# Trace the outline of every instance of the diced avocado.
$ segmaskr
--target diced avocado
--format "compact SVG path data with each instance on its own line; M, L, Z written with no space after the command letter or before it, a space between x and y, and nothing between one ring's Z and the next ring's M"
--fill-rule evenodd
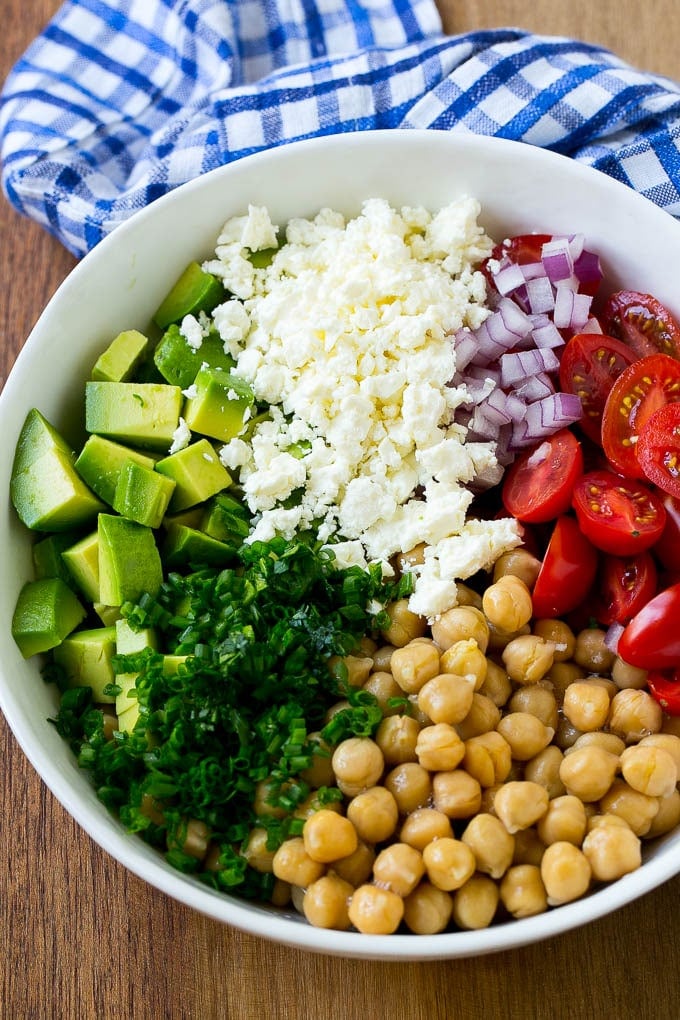
M225 565L233 560L234 552L233 548L212 538L201 531L182 525L174 525L169 528L162 548L164 561L168 568L172 569L196 565L211 565L218 566Z
M248 510L235 499L226 493L221 493L207 504L200 526L201 530L214 539L232 545L241 545L250 532L250 522Z
M105 626L113 626L121 617L120 606L109 606L96 600L93 604L93 610Z
M114 496L113 508L124 517L152 528L159 528L175 490L174 480L154 470L139 464L129 459L121 468Z
M124 618L120 618L115 624L116 632L116 646L118 654L133 654L146 648L157 649L158 639L156 632L151 628L144 628L138 631L134 630Z
M19 517L28 528L46 531L64 531L88 523L105 507L75 471L72 454L56 446L47 450L21 472L12 474L10 482L11 499Z
M69 572L71 578L85 597L91 602L99 601L99 541L98 530L95 530L62 552L62 558Z
M86 431L126 443L152 449L166 449L171 445L175 431L178 427L183 398L181 388L166 384L146 383L88 381L86 385L85 416Z
M145 357L149 347L149 341L143 334L133 329L119 333L97 360L92 369L91 378L95 380L119 382L128 380L135 374L136 370Z
M184 405L183 416L189 429L203 435L226 442L240 434L243 430L254 402L254 395L248 384L239 378L217 369L201 368L194 379L195 395L187 398Z
M47 452L55 449L60 450L67 455L71 454L71 449L66 441L35 407L27 415L18 438L14 456L12 474L19 474L27 469Z
M201 311L209 312L226 298L223 283L210 273L204 271L198 263L191 262L177 280L163 301L153 317L154 322L160 329L164 329L172 323L180 322L186 314L196 314Z
M250 263L256 268L267 268L271 263L278 250L277 248L267 248L256 251L250 252L248 256Z
M228 372L235 365L235 361L224 350L223 342L215 332L210 332L203 340L199 349L190 346L177 325L173 323L164 334L158 344L154 353L154 362L161 375L171 384L186 389L192 384L199 369L205 364L213 368L220 368Z
M135 688L139 673L124 673L118 674L115 678L115 682L120 691L115 698L116 712L120 721L120 716L134 705L137 706L137 698Z
M91 489L105 502L112 506L121 466L129 459L152 470L155 464L155 457L99 435L90 435L75 462L75 469Z
M52 649L61 643L85 618L86 612L77 597L64 581L59 578L46 578L25 583L20 592L12 619L12 635L24 658Z
M113 672L112 658L116 650L114 626L79 631L64 640L53 652L54 661L64 669L68 687L87 686L92 689L94 702L108 704L114 703L116 696L105 693L105 687L118 681Z
M163 658L162 671L164 676L173 676L177 674L180 668L187 660L188 656L186 655L166 654Z
M138 702L134 699L130 699L129 706L122 712L118 714L118 728L121 733L132 733L140 715L140 710Z
M50 577L59 577L72 587L72 578L62 558L63 551L75 543L78 539L78 532L69 531L51 534L37 542L33 545L32 552L35 579Z
M119 606L128 601L137 601L144 591L156 596L162 582L163 568L152 529L133 521L114 515L100 514L98 519L99 549L100 601L109 606Z
M159 461L156 466L156 471L174 481L175 487L169 506L170 511L174 512L188 508L206 500L231 485L232 479L208 440L203 438Z
M177 513L171 513L167 514L163 521L163 527L167 530L176 525L183 525L203 531L201 524L205 511L203 505L199 505Z

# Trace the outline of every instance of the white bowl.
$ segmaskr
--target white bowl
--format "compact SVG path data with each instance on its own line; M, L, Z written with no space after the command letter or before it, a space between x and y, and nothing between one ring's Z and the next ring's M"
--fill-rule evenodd
M609 286L649 290L678 313L677 268L680 258L680 224L622 184L568 159L519 143L439 132L397 131L336 135L263 152L209 173L160 199L118 228L77 266L51 300L21 352L0 398L0 491L8 492L14 446L26 412L35 405L60 428L79 429L82 385L95 358L113 334L133 326L144 329L166 291L190 259L210 256L221 224L251 203L269 207L275 223L314 213L325 206L356 214L363 199L380 195L395 205L423 205L435 209L461 194L475 195L483 204L482 224L497 238L528 231L583 233L602 257ZM641 869L581 900L529 919L515 920L483 930L424 936L406 935L374 936L314 929L293 912L283 913L207 889L199 881L175 871L137 836L129 835L97 799L86 774L78 769L67 745L46 720L56 712L56 693L41 680L37 660L23 661L10 635L10 623L19 588L31 573L30 539L4 498L0 519L0 621L0 706L26 755L56 797L95 841L135 874L171 896L222 922L282 943L330 954L377 959L433 959L473 956L524 945L582 925L639 897L680 871L680 829L650 848Z

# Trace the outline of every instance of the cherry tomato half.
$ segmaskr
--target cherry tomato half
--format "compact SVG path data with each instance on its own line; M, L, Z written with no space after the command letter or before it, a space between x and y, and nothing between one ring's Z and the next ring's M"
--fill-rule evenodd
M602 316L605 331L626 342L641 358L659 352L675 358L680 358L680 328L668 309L659 301L651 295L634 291L620 291L611 295L607 302Z
M664 673L656 670L647 674L647 685L651 694L667 714L675 716L680 715L680 668L672 673Z
M607 457L614 468L623 474L635 478L645 477L636 453L638 437L645 423L655 411L666 404L680 400L680 362L666 355L658 354L637 361L624 370L612 387L605 403L602 422L602 446Z
M570 509L573 486L583 472L583 456L580 443L569 429L563 429L549 437L532 449L522 453L507 471L502 488L502 501L508 512L519 520L529 523L541 523L553 520Z
M647 478L668 494L680 499L680 403L674 402L660 408L652 414L641 429L636 449L638 461Z
M572 611L586 598L593 584L597 568L597 552L581 532L576 521L571 516L563 515L556 522L532 593L533 615L538 618L551 618L561 616Z
M582 475L575 485L572 502L582 534L600 550L618 556L634 556L650 548L662 534L665 523L666 513L660 498L645 485L637 480L626 479L606 470L597 470Z
M618 642L618 654L625 662L642 669L652 670L677 669L680 665L680 584L676 584L659 593L642 608L625 628Z
M609 626L614 623L626 624L657 592L657 571L653 557L649 552L644 552L632 557L605 556L598 572L598 596L595 616L602 625Z
M636 358L631 348L618 339L602 334L584 333L573 336L567 343L562 353L559 374L561 390L575 394L580 398L583 410L579 425L587 436L597 444L601 444L601 424L606 399L615 381Z
M665 493L661 498L666 512L666 521L663 532L655 544L653 551L658 561L664 570L672 573L680 571L680 501Z

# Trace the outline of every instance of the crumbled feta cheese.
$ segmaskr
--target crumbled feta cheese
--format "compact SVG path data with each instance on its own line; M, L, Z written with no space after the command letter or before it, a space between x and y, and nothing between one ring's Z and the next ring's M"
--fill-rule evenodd
M184 418L180 417L178 425L173 434L173 439L169 451L170 455L178 452L188 446L191 440L191 432Z
M250 319L242 303L237 300L229 300L217 306L213 311L213 319L215 327L223 343L225 352L236 358L240 350L240 344L245 338L250 327Z
M189 346L195 351L199 350L203 342L205 331L198 319L193 314L188 314L183 317L179 330Z

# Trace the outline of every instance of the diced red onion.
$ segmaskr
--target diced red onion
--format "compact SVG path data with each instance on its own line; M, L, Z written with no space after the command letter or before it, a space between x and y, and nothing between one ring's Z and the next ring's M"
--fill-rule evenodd
M476 379L470 376L466 381L466 386L469 397L465 404L477 405L483 402L489 395L495 387L494 381L488 378L484 379Z
M468 368L465 376L476 379L492 379L497 386L500 382L500 366L481 366L472 364Z
M550 348L538 349L503 354L500 360L501 366L501 382L504 387L511 387L530 376L545 372L553 372L559 368L559 360Z
M602 334L602 328L600 322L595 316L591 316L580 330L583 333L589 333Z
M469 329L461 329L456 333L453 346L454 346L456 369L460 372L467 367L477 351L478 345L475 335Z
M574 234L569 239L569 249L573 264L575 264L583 252L585 243L585 238L583 234Z
M574 272L580 283L584 284L595 283L599 283L603 276L600 260L598 255L588 250L584 249L574 262Z
M545 269L541 261L528 263L521 266L521 268L525 281L527 281L545 276Z
M523 286L525 279L521 267L515 263L510 262L501 268L493 277L495 286L501 295L505 295L509 294L517 288Z
M527 405L525 420L535 440L544 438L546 434L546 429L552 431L557 428L562 428L574 423L580 419L582 412L582 406L579 397L573 394L559 392Z
M553 287L550 280L545 276L528 280L526 284L527 300L529 308L531 313L544 313L553 310L555 302Z
M590 316L590 308L592 300L590 296L573 292L569 287L558 285L556 292L554 315L554 324L559 329L566 328L580 330Z
M522 421L526 413L527 407L526 403L515 393L509 393L507 396L507 407L513 421Z
M547 348L554 349L564 345L564 339L552 321L533 329L532 336L536 347L542 349Z
M514 389L515 394L527 403L543 399L555 393L555 389L549 376L543 372L528 378Z
M502 390L495 388L479 406L488 420L498 426L510 423L512 419L511 413L508 408L508 399Z
M554 238L543 245L541 255L541 260L548 278L554 284L573 275L573 262L569 247L569 241L565 238Z
M608 650L615 655L617 655L618 645L621 635L625 629L625 625L615 622L609 626L605 633L603 641Z
M516 304L508 298L502 298L498 305L497 312L500 316L505 327L508 333L513 334L517 339L521 339L525 337L531 332L532 324L531 320L528 315L518 308Z

